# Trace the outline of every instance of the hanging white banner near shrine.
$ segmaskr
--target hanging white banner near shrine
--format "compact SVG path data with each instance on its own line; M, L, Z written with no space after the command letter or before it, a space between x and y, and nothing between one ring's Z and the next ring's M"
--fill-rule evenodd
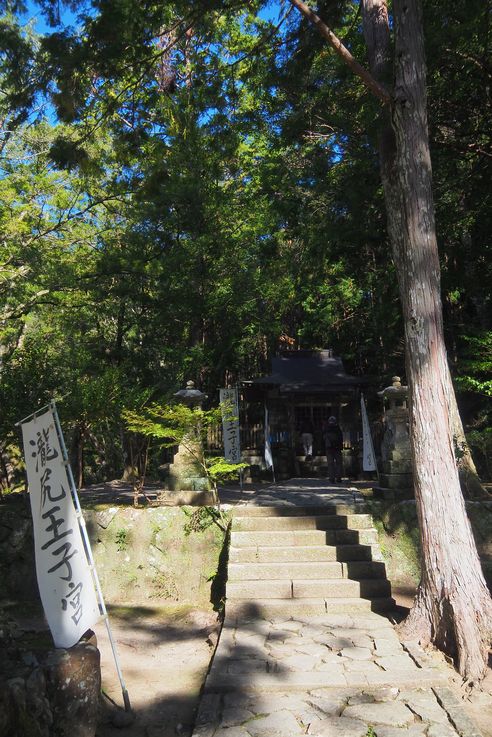
M41 414L21 423L33 521L37 580L45 614L56 647L69 648L78 642L81 637L100 617L99 607L74 505L71 494L69 481L57 432L53 413L51 408Z
M364 471L377 471L377 467L375 453L368 418L364 398L361 393L361 410L362 424L363 442L362 465Z
M240 435L238 391L236 387L232 389L220 389L220 401L222 408L223 441L224 443L224 459L232 463L241 463Z
M273 470L273 457L271 448L269 419L267 406L265 404L265 422L264 426L265 438L265 442L264 455L266 467L267 469L272 468Z

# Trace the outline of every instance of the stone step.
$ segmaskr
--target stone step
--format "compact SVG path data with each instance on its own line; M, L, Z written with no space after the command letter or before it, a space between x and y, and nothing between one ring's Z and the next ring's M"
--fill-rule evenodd
M268 530L252 531L238 531L232 530L231 537L231 547L250 547L254 546L273 547L324 545L372 545L378 543L377 531L373 529L353 530L349 529L331 530L314 529L310 530L281 530L273 532Z
M345 515L333 514L294 516L263 517L235 516L233 524L233 531L273 531L308 530L325 530L348 529L358 530L371 528L373 523L370 514L349 514Z
M319 689L345 689L349 686L356 686L375 689L398 686L398 688L421 688L427 686L442 684L444 680L442 674L432 671L426 671L417 667L398 672L396 680L394 672L381 670L378 674L371 673L370 680L362 674L352 671L349 684L346 676L341 669L335 666L327 671L284 671L275 673L266 673L262 672L234 675L213 670L206 681L204 692L209 693L214 692L219 693L236 692L240 693L255 692L281 692L298 691L307 692ZM402 730L403 734L408 730Z
M314 579L319 580L325 578L334 579L338 578L359 579L386 579L385 563L373 561L353 561L349 562L331 561L298 561L269 561L246 563L230 563L228 569L228 581L232 582L252 580L283 579Z
M229 551L229 563L235 563L287 562L292 561L298 562L311 561L341 561L370 562L372 555L371 545L364 545L345 545L333 546L323 545L272 547L253 546L249 547L231 547Z
M269 562L240 564L230 563L228 569L228 582L268 580L272 579L276 580L297 578L306 579L314 579L327 578L331 579L343 577L342 562L311 562Z
M352 579L327 579L319 580L307 579L301 580L293 579L292 584L292 598L311 598L315 596L322 596L326 598L350 598L355 597L370 598L374 597L379 598L391 595L391 586L388 580L380 578L358 580Z
M370 612L384 612L395 608L395 601L390 597L378 597L373 599L351 598L326 599L322 597L317 597L310 599L251 599L247 601L238 599L227 601L225 609L225 621L228 625L239 624L243 621L249 621L263 618L270 619L283 617L289 618L319 616L326 614L362 614Z
M386 568L384 562L372 560L368 561L353 560L351 561L342 562L342 570L344 578L353 579L386 579Z
M232 517L294 517L326 515L365 513L367 505L363 502L345 504L328 502L322 505L303 506L287 506L283 504L266 506L253 506L247 505L234 507L231 511Z
M282 599L329 598L382 597L389 596L391 590L390 583L385 579L365 579L361 581L340 578L336 579L272 579L266 580L228 581L226 587L226 600L249 599Z

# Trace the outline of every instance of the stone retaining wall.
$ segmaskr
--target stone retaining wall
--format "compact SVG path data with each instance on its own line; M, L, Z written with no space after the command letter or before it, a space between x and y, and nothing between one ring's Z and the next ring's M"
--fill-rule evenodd
M101 688L100 663L99 652L94 643L89 640L81 642L70 650L52 649L51 638L41 635L35 637L23 636L12 623L0 615L0 734L10 737L93 737L96 729Z
M149 605L172 601L204 608L210 607L211 583L215 576L224 538L223 534L215 524L202 532L193 532L187 536L185 528L193 508L161 507L150 507L139 509L123 506L101 505L83 510L105 602L117 605L137 602L141 605ZM0 506L0 579L2 583L1 599L15 601L33 601L39 599L36 580L30 507L19 497Z
M407 500L395 503L371 500L369 507L379 534L379 541L386 564L388 577L393 584L415 586L419 583L420 558L419 534L415 500ZM490 590L492 591L492 501L467 501L466 506L482 564L483 571Z

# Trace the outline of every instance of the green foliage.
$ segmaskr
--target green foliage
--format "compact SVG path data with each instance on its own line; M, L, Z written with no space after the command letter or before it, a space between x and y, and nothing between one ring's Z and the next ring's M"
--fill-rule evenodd
M115 538L115 542L117 546L117 551L123 552L128 549L129 539L129 531L125 528L121 528L116 531Z
M492 331L478 331L473 335L468 334L463 336L464 347L463 356L459 366L459 374L456 380L457 384L464 390L483 395L488 397L492 397Z
M192 510L191 509L183 508L184 513L188 519L184 526L185 535L189 536L192 533L201 533L207 530L214 524L218 525L222 529L224 529L224 524L228 519L214 507L199 507Z
M121 407L138 409L154 397L168 396L192 376L210 395L227 380L254 376L268 369L268 360L286 337L302 348L334 347L352 373L400 375L403 361L401 320L394 267L390 259L376 151L376 105L316 32L293 11L282 9L278 24L260 13L265 1L225 8L214 0L198 3L115 0L96 4L88 16L77 0L68 3L79 20L66 24L59 2L38 2L51 31L39 36L13 13L6 13L0 26L0 122L0 451L19 446L13 423L55 396L74 456L82 458L87 480L110 478L142 460L139 439L122 434ZM453 368L474 433L490 427L490 246L492 190L491 115L486 2L424 3L429 73L429 114L442 264L445 323ZM357 3L323 3L319 10L359 60L365 57ZM149 415L143 433L165 446L179 442L179 418ZM208 473L212 484L229 471L209 458Z
M492 479L492 427L488 425L479 430L471 430L467 435L467 439L477 465L477 468L481 477L488 480Z
M209 488L215 493L218 505L217 487L218 483L232 478L247 465L242 463L231 463L220 457L206 457L205 450L209 429L216 427L222 420L222 411L221 407L204 410L198 407L191 408L180 403L161 405L154 403L139 412L124 410L122 415L126 422L127 428L132 432L156 439L162 447L172 447L179 444L183 446L199 466L209 483Z

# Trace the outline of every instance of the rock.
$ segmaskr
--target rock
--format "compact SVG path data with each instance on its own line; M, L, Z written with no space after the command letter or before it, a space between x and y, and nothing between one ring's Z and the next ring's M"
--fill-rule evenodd
M364 719L366 723L376 725L383 724L391 726L406 726L414 721L414 717L411 711L403 704L399 702L394 702L390 703L382 703L364 704L349 706L344 710L344 715L360 719Z
M118 507L110 507L101 511L97 511L96 516L97 523L102 529L106 529L108 527L118 511Z
M7 683L7 687L10 693L12 702L19 711L26 712L26 692L25 683L22 678L18 677L10 680Z
M342 709L343 699L341 698L336 699L336 695L332 698L314 695L308 699L308 703L315 708L322 714L326 716L340 716Z
M181 737L188 737L192 734L193 726L194 725L188 724L178 723L176 726L175 730L176 734L180 736Z
M341 655L348 658L352 660L371 660L371 652L368 648L354 647L346 647L341 650Z
M58 649L49 654L44 664L47 687L47 695L52 705L54 731L60 737L94 737L96 729L101 686L100 659L99 651L93 645L80 643L69 650Z
M313 722L309 727L308 734L318 737L366 737L367 731L367 724L357 719L343 717L334 717L325 719L318 722Z
M362 693L355 694L349 697L348 701L348 705L351 706L363 704L374 703L376 699L373 694L364 692L360 692Z
M27 666L34 667L38 666L38 661L34 653L30 652L26 652L22 654L21 659L22 657L22 662Z
M245 725L243 725L253 737L272 737L277 735L280 737L286 737L289 735L298 735L300 731L300 726L294 716L285 710L284 712L276 712L265 717L257 716L257 718L252 720Z

